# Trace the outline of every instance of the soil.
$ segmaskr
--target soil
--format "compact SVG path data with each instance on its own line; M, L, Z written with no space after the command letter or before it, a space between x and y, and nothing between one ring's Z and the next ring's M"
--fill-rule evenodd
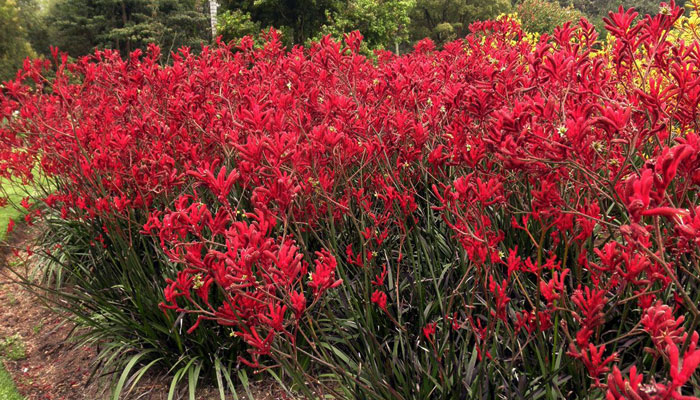
M25 356L17 360L3 359L5 366L12 376L20 393L30 400L40 399L53 400L63 399L68 400L99 399L104 397L97 384L86 384L90 375L91 360L96 356L93 348L73 346L69 339L75 330L72 324L50 310L17 282L15 271L25 275L29 270L29 263L22 261L27 257L26 244L34 232L26 228L17 229L0 252L0 322L0 338L17 337L16 344L24 347Z
M63 316L50 309L18 282L16 272L23 274L32 271L31 262L27 260L27 244L38 228L23 227L17 230L0 249L0 343L7 338L14 338L12 342L24 347L24 356L14 361L0 354L0 358L15 381L18 391L29 400L95 400L111 398L105 382L92 377L96 348L76 345L72 338L81 332ZM170 382L169 377L163 374L143 377L129 399L166 400ZM270 382L263 382L250 389L254 400L284 399L284 395ZM202 387L197 390L196 399L219 399L218 391L211 387ZM187 398L185 389L178 398ZM247 396L241 396L239 391L239 398L247 400Z

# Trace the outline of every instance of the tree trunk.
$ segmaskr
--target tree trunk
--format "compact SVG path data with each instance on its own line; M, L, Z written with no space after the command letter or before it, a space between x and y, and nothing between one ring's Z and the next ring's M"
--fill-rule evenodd
M215 0L208 0L210 17L210 21L211 33L212 41L216 39L217 33L217 18L218 2Z
M126 6L125 2L121 1L122 20L123 24L123 28L126 29L128 21ZM126 47L126 54L128 54L131 52L130 43L130 39L127 38L125 41Z

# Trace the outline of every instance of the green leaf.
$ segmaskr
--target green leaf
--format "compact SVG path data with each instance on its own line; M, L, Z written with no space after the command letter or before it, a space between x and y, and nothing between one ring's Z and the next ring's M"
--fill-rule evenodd
M125 382L129 375L129 373L136 363L143 357L152 352L150 351L143 351L133 356L130 360L126 365L114 390L113 395L113 400L118 400L122 390Z

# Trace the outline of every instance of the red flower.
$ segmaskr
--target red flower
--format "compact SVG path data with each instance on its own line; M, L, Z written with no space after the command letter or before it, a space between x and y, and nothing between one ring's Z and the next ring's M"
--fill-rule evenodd
M295 316L298 320L300 318L306 308L306 300L303 293L298 293L297 291L293 291L290 296L293 308L295 312Z
M666 337L665 341L667 345L667 350L671 367L670 374L672 381L672 385L673 389L680 388L687 383L690 378L694 373L700 363L700 348L697 347L699 334L697 332L693 332L689 346L681 359L679 355L679 351L678 347L674 342L671 337Z
M540 291L543 297L547 300L548 304L552 305L554 301L558 300L565 290L565 277L571 271L567 268L562 271L561 275L556 271L553 272L552 277L547 283L540 281Z
M667 338L674 343L678 343L682 341L684 333L683 323L685 318L681 315L678 319L673 316L673 310L668 306L658 300L654 305L646 309L641 321L645 331L650 335L657 349L664 349Z
M377 305L380 308L385 311L387 310L386 308L387 300L387 296L384 292L379 290L375 290L372 295L371 297L371 301Z
M653 184L653 173L650 169L645 169L639 178L631 180L632 194L627 199L627 206L629 211L633 218L633 221L639 221L642 211L646 210L650 203L650 196Z
M618 358L616 353L604 358L605 345L597 347L589 343L588 346L584 347L579 350L576 349L572 342L568 354L581 360L586 367L590 376L596 381L596 385L599 385L599 379L602 374L607 373L610 369L606 366Z
M424 326L422 330L424 336L430 343L434 343L434 338L436 331L436 324L434 321L433 323L429 323Z
M625 379L617 366L613 366L613 371L608 377L606 400L619 400L642 399L651 399L644 393L648 390L642 390L643 375L637 373L636 366L632 366L629 376L629 379Z
M315 271L311 274L308 286L314 290L314 293L317 297L327 290L338 286L342 283L342 279L335 280L336 259L325 250L316 253L317 259L315 262Z

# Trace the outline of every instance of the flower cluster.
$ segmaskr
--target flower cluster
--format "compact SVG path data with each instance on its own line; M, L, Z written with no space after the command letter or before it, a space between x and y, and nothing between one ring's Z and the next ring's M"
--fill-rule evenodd
M258 48L251 38L207 48L198 56L181 49L169 65L161 65L158 48L124 58L109 50L69 63L57 51L53 61L27 61L15 80L4 83L0 100L0 172L5 179L31 181L37 175L55 183L42 203L72 220L119 220L128 233L149 235L182 270L167 282L162 307L199 316L192 329L205 329L203 321L216 321L249 345L254 367L262 356L273 356L276 339L295 345L305 313L319 303L338 302L325 313L352 320L348 327L375 311L372 327L380 323L425 345L441 381L450 375L448 357L459 349L477 350L480 363L509 363L513 370L540 362L543 371L561 370L547 355L567 349L565 357L581 371L577 377L551 378L576 390L595 390L610 399L690 399L684 392L697 385L700 264L700 134L700 41L675 40L674 28L684 11L671 1L658 16L641 18L632 10L617 10L605 20L611 39L602 45L590 22L568 23L533 41L510 16L471 25L472 34L439 50L428 39L417 44L413 52L402 56L377 51L374 61L358 53L362 37L355 31L342 44L326 38L308 48L283 49L274 30ZM332 357L313 346L317 360Z

